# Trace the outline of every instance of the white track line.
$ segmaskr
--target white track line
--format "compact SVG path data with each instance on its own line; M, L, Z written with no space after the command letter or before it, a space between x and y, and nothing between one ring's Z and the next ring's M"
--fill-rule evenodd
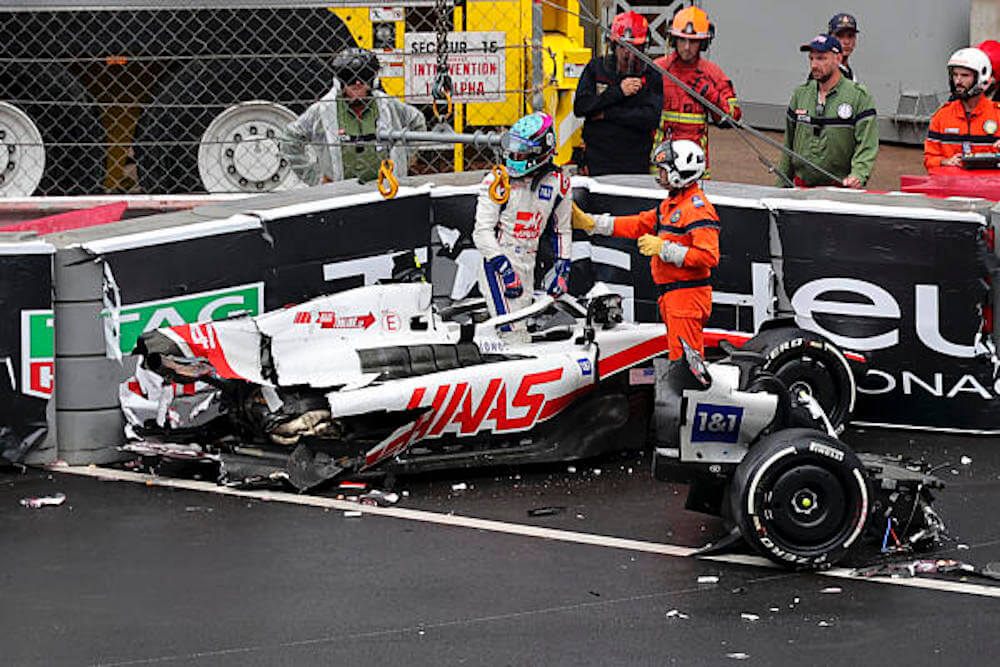
M159 477L146 474L94 466L67 466L58 465L49 467L51 471L108 480L132 482L155 486L302 505L347 511L357 511L366 514L509 534L679 557L690 557L697 549L681 546L549 528L397 507L381 507L331 498L265 490L243 490L222 486L209 482ZM993 586L924 578L860 577L847 568L835 568L814 573L819 575L851 580L887 584L945 592L1000 598L1000 586ZM766 558L739 554L704 556L710 561L770 568L778 567Z

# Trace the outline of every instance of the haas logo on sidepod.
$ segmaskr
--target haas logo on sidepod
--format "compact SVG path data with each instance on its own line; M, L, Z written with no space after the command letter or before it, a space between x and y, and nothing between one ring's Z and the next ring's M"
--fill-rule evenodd
M563 377L563 368L525 375L511 397L502 378L494 378L489 380L483 393L475 392L468 382L441 385L436 388L428 411L420 416L417 420L398 429L382 442L367 453L365 466L368 467L402 452L412 444L424 438L439 437L447 431L461 437L473 435L486 428L495 433L523 431L556 413L568 403L568 397L547 398L544 385L556 382ZM428 387L417 387L413 392L405 409L410 410L420 408L428 391Z

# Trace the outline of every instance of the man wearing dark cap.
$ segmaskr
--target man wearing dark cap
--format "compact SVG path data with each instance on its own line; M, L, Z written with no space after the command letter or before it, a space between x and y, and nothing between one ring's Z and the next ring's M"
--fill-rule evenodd
M379 63L374 52L352 47L338 53L332 63L334 76L333 87L323 98L313 104L296 120L287 125L280 138L282 154L302 181L311 186L326 182L356 179L362 182L375 181L382 159L391 158L396 177L406 176L413 151L404 145L389 146L376 140L377 131L401 130L426 131L426 121L421 111L390 96L380 89L377 82Z
M857 82L857 78L853 70L848 63L849 57L856 48L858 29L855 17L846 13L838 13L833 16L828 23L828 34L835 36L841 44L842 50L842 61L840 67L842 73L850 80Z
M863 188L871 174L878 151L878 130L874 101L865 87L848 79L841 72L842 47L836 36L819 35L800 47L800 51L809 53L810 78L793 92L787 113L784 145L805 159L793 158L784 152L778 171L797 186L839 186L853 188ZM812 165L817 165L837 178L832 179ZM784 186L789 185L784 178L777 183Z

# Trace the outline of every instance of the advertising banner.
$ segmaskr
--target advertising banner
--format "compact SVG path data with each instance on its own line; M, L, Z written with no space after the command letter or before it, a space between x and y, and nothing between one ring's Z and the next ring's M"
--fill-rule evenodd
M1000 386L987 350L978 340L986 297L983 230L985 220L981 214L867 206L842 203L768 200L776 220L783 261L781 284L799 326L822 334L844 349L861 351L869 357L868 370L860 385L855 420L870 423L951 429L1000 431Z
M54 354L51 282L53 247L39 240L17 243L0 243L0 304L4 315L0 320L0 463L21 461L32 446L42 441L47 433L46 407L54 385Z

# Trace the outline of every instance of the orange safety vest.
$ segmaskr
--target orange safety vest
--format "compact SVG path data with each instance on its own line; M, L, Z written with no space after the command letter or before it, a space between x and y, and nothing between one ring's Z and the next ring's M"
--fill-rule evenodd
M943 160L956 155L998 152L992 145L1000 139L1000 102L993 101L983 95L971 113L967 114L961 100L953 100L942 106L932 117L924 147L924 165L929 172L940 167Z
M654 234L660 237L689 247L682 267L665 262L657 256L651 259L651 269L654 282L665 287L682 287L708 286L711 269L719 263L719 216L698 185L691 185L676 195L662 201L658 208L642 212L636 215L615 217L613 235L617 237L637 238L645 234Z

